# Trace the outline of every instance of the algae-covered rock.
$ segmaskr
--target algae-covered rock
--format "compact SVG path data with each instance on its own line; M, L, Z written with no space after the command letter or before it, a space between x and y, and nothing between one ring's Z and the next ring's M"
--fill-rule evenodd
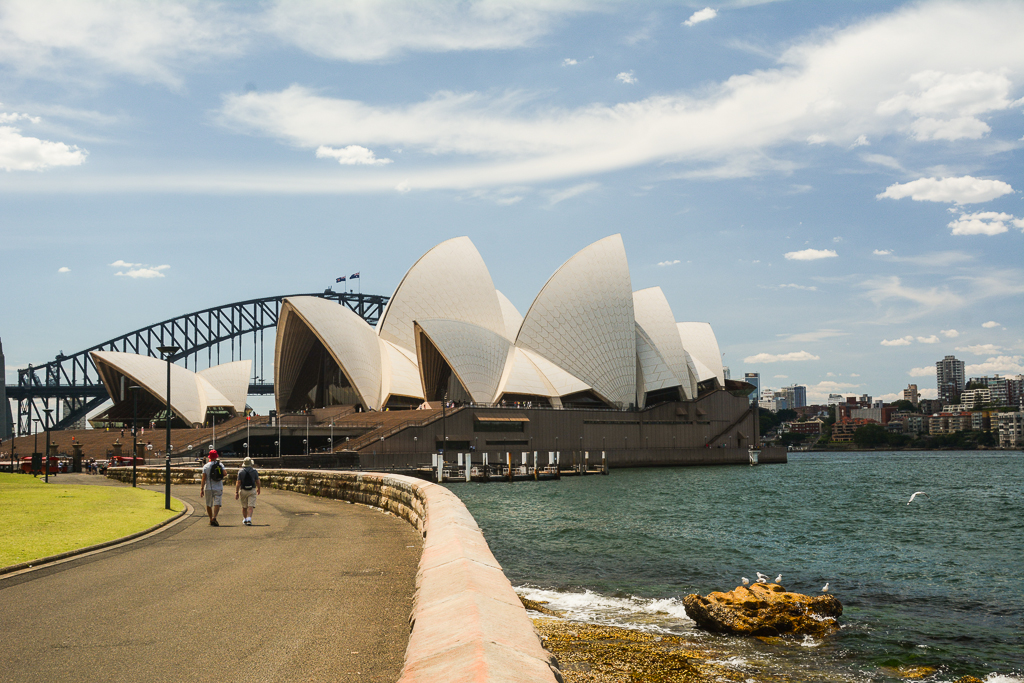
M815 597L789 592L777 584L758 583L750 586L740 586L729 592L713 592L704 597L697 594L687 595L683 600L687 614L700 628L716 632L756 636L803 635L820 636L831 635L840 629L837 617L842 615L842 604L835 596L828 594Z

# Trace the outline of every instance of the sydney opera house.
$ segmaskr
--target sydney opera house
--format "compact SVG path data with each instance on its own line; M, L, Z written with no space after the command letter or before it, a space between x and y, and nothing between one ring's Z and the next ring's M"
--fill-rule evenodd
M573 254L544 284L524 315L496 288L485 263L468 236L450 239L429 250L406 273L374 327L346 307L321 297L285 297L278 316L274 368L274 387L277 415L330 416L332 441L319 445L337 451L348 449L376 464L412 466L431 462L431 453L481 455L563 454L574 459L605 454L611 466L747 461L747 450L758 443L756 413L746 398L752 386L725 378L716 336L707 322L679 322L660 287L633 291L622 238L613 234ZM243 360L195 372L172 365L172 421L175 426L204 426L244 411L250 364ZM166 364L158 359L115 352L93 352L93 359L114 402L100 422L128 421L134 408L129 386L139 386L140 413L152 414L165 404Z

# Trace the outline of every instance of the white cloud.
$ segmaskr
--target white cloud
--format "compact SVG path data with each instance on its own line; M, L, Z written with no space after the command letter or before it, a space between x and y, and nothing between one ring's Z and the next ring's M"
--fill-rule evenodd
M629 71L627 72L621 72L617 74L616 79L623 83L628 84L635 84L637 81L633 71Z
M162 271L169 269L170 265L162 265L154 267L143 267L133 268L125 272L118 272L114 275L121 276L129 277L134 279L139 278L146 279L157 278L161 278L165 277Z
M898 199L909 197L916 201L925 201L963 204L985 202L1015 191L1009 184L998 180L980 179L969 176L962 177L922 178L907 183L890 185L883 193L876 195L877 199L887 198Z
M909 301L918 304L923 312L930 311L939 308L953 309L962 307L966 302L966 298L960 294L950 291L948 287L917 288L903 285L899 276L889 276L870 280L863 283L868 289L867 296L877 304L893 299Z
M676 260L663 261L656 264L661 267L673 265L681 263L679 259L674 259Z
M879 343L884 346L905 346L910 345L913 341L913 336L907 336L905 337L892 339L892 340L883 340Z
M854 148L862 146L869 146L870 144L866 136L862 134L851 144L851 148Z
M713 19L717 16L717 10L706 6L705 8L694 12L687 20L683 22L683 25L688 26L693 26L699 23Z
M828 138L826 136L819 134L813 134L807 137L807 143L813 145L820 145L824 144L828 142Z
M891 255L894 252L891 250L883 250L875 249L873 252L874 255L883 256Z
M549 199L549 205L554 205L571 198L591 191L601 186L596 182L589 182L580 184L552 194Z
M979 364L965 365L965 373L970 376L980 376L996 374L1024 374L1024 356L1016 355L1014 356L1001 356L988 358L985 362Z
M788 252L784 254L785 258L789 260L797 260L806 261L837 257L837 252L831 249L819 250L810 248L800 251Z
M334 158L342 165L383 165L392 163L393 160L388 158L377 158L372 150L358 145L350 145L340 149L324 146L320 146L316 151L316 158Z
M297 85L275 92L237 94L225 98L220 117L228 125L270 135L286 143L314 149L322 145L401 148L428 161L411 180L421 188L463 188L524 183L595 174L652 163L682 164L681 176L715 178L792 170L795 165L781 148L803 143L812 133L847 142L863 135L874 140L905 131L921 116L945 120L997 111L1003 100L981 97L970 83L943 78L945 74L1024 74L1024 51L1019 50L1019 36L1024 33L1024 6L1016 3L920 3L832 32L819 32L794 44L778 60L778 67L736 75L719 84L690 92L662 93L637 101L565 108L531 92L456 93L439 92L421 102L384 105L327 97ZM402 178L383 176L372 181L350 179L354 191L393 188ZM975 95L950 95L941 106L927 104L940 96L944 88ZM915 76L927 72L941 74L930 85ZM331 45L345 46L336 33L328 33ZM990 90L1003 81L979 78ZM888 111L878 112L878 103L892 101Z
M976 116L1010 108L1015 103L1007 97L1014 86L1004 73L979 71L967 73L946 73L928 69L912 75L907 79L906 88L895 96L879 104L878 112L883 115L893 115L905 112L917 117L909 127L918 141L976 139L990 132L990 127Z
M66 273L70 272L70 268L66 267L62 267L58 269L58 273Z
M907 372L911 377L924 377L931 376L936 374L936 370L935 366L924 366L926 367L913 368Z
M795 361L801 361L820 360L819 356L816 356L805 351L794 352L782 354L775 354L761 353L744 358L744 363L765 363Z
M99 73L129 74L145 82L157 82L176 87L181 83L176 71L186 63L213 56L235 54L241 47L251 19L243 12L229 18L219 5L168 0L160 2L106 2L102 0L76 0L55 6L30 0L7 0L0 15L0 61L36 78L65 78L72 74L77 78L92 79Z
M989 355L997 353L1004 350L1002 347L989 343L987 344L981 344L971 345L964 347L956 347L955 351L968 352L977 355Z
M820 329L810 332L797 333L786 335L777 335L784 341L795 343L815 343L830 338L847 335L849 333L836 329Z
M982 324L983 329L984 328L992 328L999 327L1000 325L1001 324L995 321L989 321Z
M119 259L108 265L113 267L130 268L141 266L143 264L135 263L129 263Z
M778 288L783 289L790 288L788 289L793 289L809 291L817 291L817 288L814 286L808 286L796 284L782 284L778 285Z
M566 66L577 65L578 61L575 59L569 58L565 58L562 63L562 66Z
M990 212L978 212L971 214L961 214L953 221L947 225L952 229L952 235L997 235L1008 231L1007 223L1011 223L1015 227L1019 228L1024 232L1024 219L1019 219L1008 213Z
M858 377L861 376L857 373L849 373L849 376L852 377Z
M516 0L425 3L418 0L396 0L389 2L336 2L329 0L306 0L299 2L276 0L262 18L266 30L281 40L324 58L358 62L388 60L413 52L441 52L475 50L500 50L524 47L545 34L562 17L594 9L573 0L558 0L537 3L531 0Z
M940 341L939 337L935 335L930 335L932 336L924 337L919 336L915 338L919 343L928 344L932 344L939 343Z
M865 162L879 165L899 171L904 171L903 166L894 158L890 156L881 154L863 154L859 157Z
M947 330L941 330L940 333L947 338L954 338L958 337L960 333L955 329L951 329Z
M58 166L75 166L83 164L88 153L75 146L22 135L20 129L9 126L0 126L0 168L9 171L39 171Z

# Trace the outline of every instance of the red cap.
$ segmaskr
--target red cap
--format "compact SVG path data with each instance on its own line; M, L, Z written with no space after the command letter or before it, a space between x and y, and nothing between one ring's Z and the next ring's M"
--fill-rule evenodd
M216 459L218 458L218 454L216 450L210 450L208 454L209 459Z

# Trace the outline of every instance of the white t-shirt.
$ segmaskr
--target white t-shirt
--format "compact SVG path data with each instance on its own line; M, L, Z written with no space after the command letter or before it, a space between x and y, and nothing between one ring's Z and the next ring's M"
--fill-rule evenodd
M214 464L219 462L219 460L215 460L206 463L203 467L202 471L206 479L206 486L213 491L223 491L224 484L222 479L219 481L214 481L211 476L211 471Z

